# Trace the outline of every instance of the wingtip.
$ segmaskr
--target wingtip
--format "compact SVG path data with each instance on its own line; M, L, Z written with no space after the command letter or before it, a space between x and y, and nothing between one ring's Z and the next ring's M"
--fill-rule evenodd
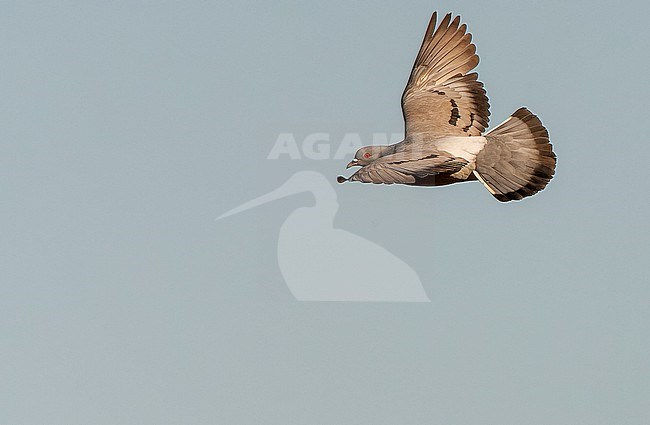
M336 179L339 184L341 184L347 181L348 179L342 176L337 176L337 179Z

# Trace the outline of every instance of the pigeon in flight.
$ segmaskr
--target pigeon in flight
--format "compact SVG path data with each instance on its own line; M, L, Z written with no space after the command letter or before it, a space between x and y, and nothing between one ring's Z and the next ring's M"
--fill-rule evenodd
M489 121L489 105L485 90L476 72L469 72L477 66L479 59L465 24L460 25L460 17L447 14L436 28L437 15L434 11L429 24L401 100L405 126L405 140L389 146L367 146L359 149L347 167L361 166L349 179L339 175L337 182L355 181L379 184L400 184L420 186L438 186L478 179L498 201L506 202L530 196L545 188L554 175L556 160L547 131L537 116L522 107L494 129L484 133Z

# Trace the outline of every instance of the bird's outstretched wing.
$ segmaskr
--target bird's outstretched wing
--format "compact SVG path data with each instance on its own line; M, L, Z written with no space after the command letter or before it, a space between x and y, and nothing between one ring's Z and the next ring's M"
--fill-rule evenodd
M489 118L489 103L482 83L477 80L477 73L467 73L477 66L479 59L476 53L476 47L471 41L472 35L466 32L466 24L460 25L460 17L456 16L452 21L451 14L447 14L436 29L437 15L434 11L402 98L402 108L405 121L405 130L407 137L413 139L422 134L479 136L486 129Z
M413 152L402 152L382 157L368 165L358 170L350 177L346 180L353 181L358 181L366 183L385 184L411 184L415 183L416 179L439 174L457 172L469 163L465 159L452 156L444 151L424 153L416 154Z

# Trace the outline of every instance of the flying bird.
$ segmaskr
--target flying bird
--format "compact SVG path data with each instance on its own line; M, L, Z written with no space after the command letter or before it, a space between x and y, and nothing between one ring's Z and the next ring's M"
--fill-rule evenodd
M478 74L472 71L480 62L466 24L460 24L460 17L447 14L436 28L437 15L434 11L427 29L401 100L405 126L405 139L398 143L386 146L367 146L359 149L347 167L362 167L348 178L339 175L337 182L355 181L379 184L400 184L416 186L439 186L474 180L479 180L497 200L505 202L530 196L544 189L555 173L556 159L547 131L538 117L524 107L517 110L501 124L485 133L490 116L488 99L482 82L478 81Z

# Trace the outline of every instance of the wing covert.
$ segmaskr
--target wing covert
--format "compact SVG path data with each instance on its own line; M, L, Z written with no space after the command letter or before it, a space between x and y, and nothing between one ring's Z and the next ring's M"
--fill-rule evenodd
M472 37L465 24L460 25L460 17L456 16L452 22L451 13L447 14L436 29L437 12L434 12L417 56L408 82L402 96L402 107L405 123L405 132L408 139L422 134L479 136L484 132L489 120L489 103L482 83L478 79L478 74L468 72L476 67L479 61L475 46L471 41Z
M425 154L416 156L411 152L402 152L385 156L358 170L346 180L353 181L358 181L366 183L385 184L414 184L417 178L422 178L433 175L445 173L453 173L458 171L469 163L465 159L452 156L445 152L440 151L438 152Z

